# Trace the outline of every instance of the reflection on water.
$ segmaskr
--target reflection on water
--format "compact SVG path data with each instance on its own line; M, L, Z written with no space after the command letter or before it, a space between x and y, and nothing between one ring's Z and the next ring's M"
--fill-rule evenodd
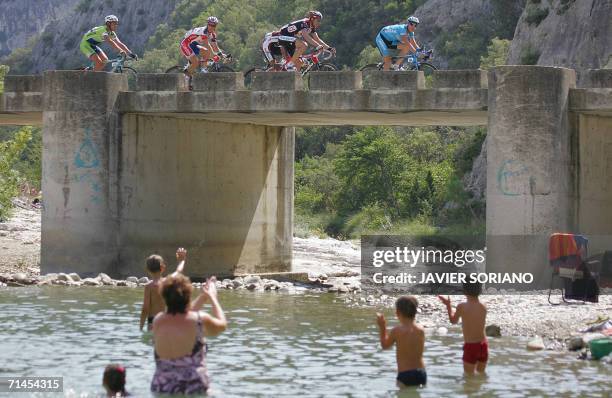
M395 359L393 350L383 352L379 348L373 308L348 308L340 298L331 294L293 296L280 294L224 291L221 295L221 302L227 312L230 326L226 333L209 341L209 371L213 379L213 396L411 396L429 397L470 395L507 397L576 395L603 396L612 390L609 368L597 362L577 361L573 353L529 352L524 349L526 341L518 338L503 338L490 340L490 360L487 377L465 380L462 374L461 335L454 333L444 336L428 335L425 358L429 383L426 388L401 390L395 386ZM64 376L64 391L93 396L102 392L101 383L103 368L109 363L118 362L127 366L128 390L137 396L149 396L149 385L154 369L151 334L139 332L138 325L142 294L140 289L99 288L29 287L0 289L0 336L2 340L0 354L0 376ZM388 319L393 319L393 313L387 312Z

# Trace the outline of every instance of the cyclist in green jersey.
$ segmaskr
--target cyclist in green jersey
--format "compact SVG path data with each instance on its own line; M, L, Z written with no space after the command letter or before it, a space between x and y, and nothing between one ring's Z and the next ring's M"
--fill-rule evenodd
M80 44L81 52L91 60L94 64L94 71L101 71L108 60L109 59L99 46L103 42L107 42L113 46L118 52L127 54L134 59L138 58L136 54L132 53L130 49L118 39L116 32L118 24L118 18L114 15L109 15L105 17L105 25L96 27L86 32Z

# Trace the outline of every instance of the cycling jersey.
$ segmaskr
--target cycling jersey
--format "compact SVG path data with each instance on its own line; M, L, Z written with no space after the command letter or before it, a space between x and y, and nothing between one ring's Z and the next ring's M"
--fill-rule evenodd
M385 40L391 42L393 46L401 42L402 36L406 36L410 39L414 39L414 32L408 32L406 24L399 24L395 25L385 26L379 33Z
M198 45L207 43L207 41L215 43L217 39L216 33L208 30L208 26L204 27L198 27L190 30L185 34L183 39L180 44L181 51L185 57L189 57L193 55L199 55L200 51Z
M300 35L304 32L308 33L312 33L317 32L315 28L311 26L308 17L300 20L294 21L290 23L283 26L280 31L282 36L287 36L294 37Z
M104 24L103 26L94 27L84 34L80 44L80 48L81 52L85 54L88 58L92 55L101 53L103 51L97 46L108 39L116 39L117 37L116 33L112 31L107 30L107 28Z

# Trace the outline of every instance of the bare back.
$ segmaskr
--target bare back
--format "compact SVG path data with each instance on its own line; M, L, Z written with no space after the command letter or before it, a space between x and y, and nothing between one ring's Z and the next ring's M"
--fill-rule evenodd
M476 343L484 341L486 339L485 334L485 326L487 309L485 305L480 302L476 299L474 300L468 299L468 301L462 303L457 306L457 311L462 319L462 329L464 337L464 341L467 343Z
M165 312L166 306L164 301L159 291L159 287L163 280L159 279L157 280L153 280L146 285L144 289L148 289L149 305L149 316L154 316L161 312Z
M399 325L393 328L391 332L396 344L396 356L398 372L416 369L421 369L425 368L423 357L425 338L424 329L419 325L412 323L413 324Z
M198 330L197 322L198 324L197 312L191 311L185 314L170 314L164 313L157 315L153 323L153 329L155 350L160 359L174 359L183 357L191 354L196 341Z

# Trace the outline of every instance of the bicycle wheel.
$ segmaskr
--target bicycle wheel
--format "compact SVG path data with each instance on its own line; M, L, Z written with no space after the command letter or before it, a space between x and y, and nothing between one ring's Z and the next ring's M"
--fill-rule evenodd
M184 67L185 66L180 65L176 65L166 70L165 73L183 73Z
M337 71L338 69L335 65L328 63L321 63L323 64L319 64L316 69L314 69L312 70L319 71Z
M427 62L423 62L419 64L419 70L424 72L425 77L426 76L429 76L433 74L433 71L437 70L437 69L434 65ZM410 69L413 70L415 69L414 66Z
M249 87L251 85L252 81L253 73L256 72L265 72L265 69L257 67L255 67L248 70L244 73L244 83L245 87Z
M362 71L369 71L382 70L382 64L380 63L378 64L369 64L364 66L359 70Z

